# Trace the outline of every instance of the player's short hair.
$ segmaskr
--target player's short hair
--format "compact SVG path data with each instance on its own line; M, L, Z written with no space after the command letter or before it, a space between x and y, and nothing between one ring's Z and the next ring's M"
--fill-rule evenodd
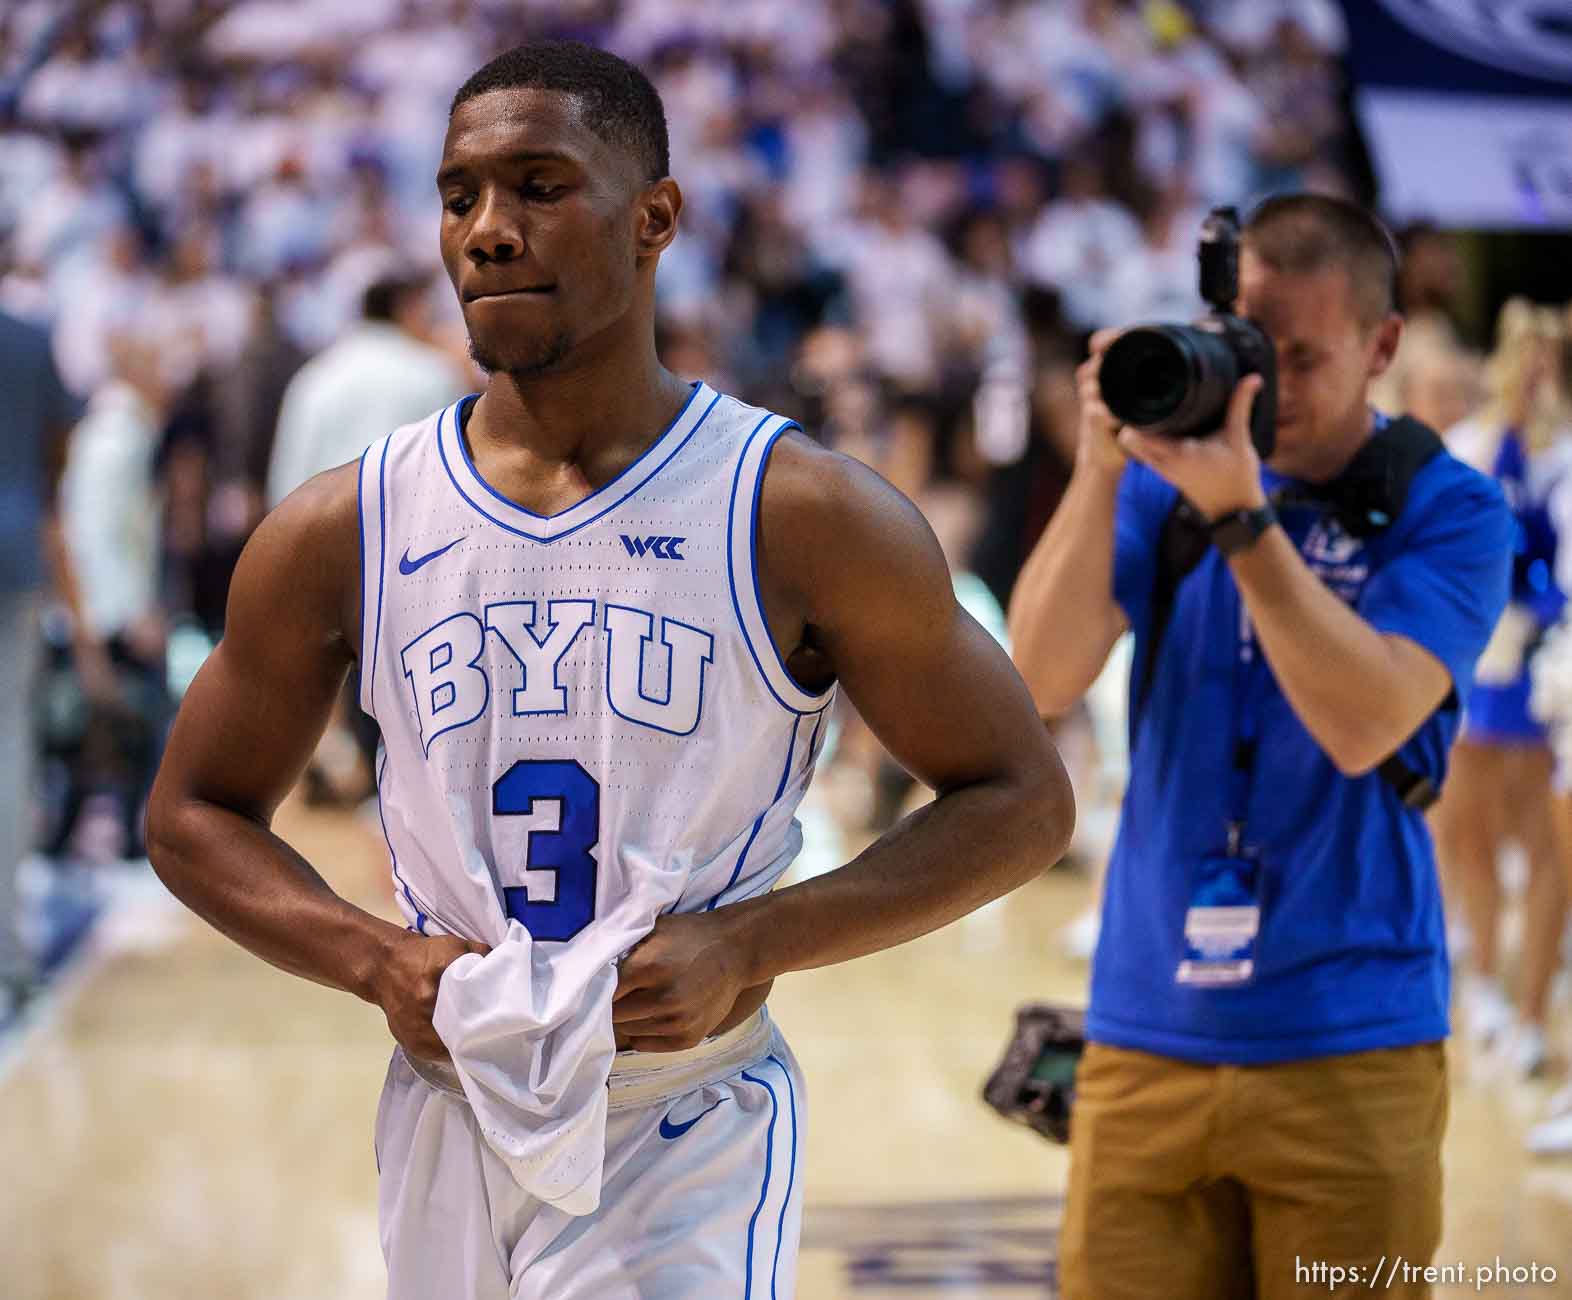
M1379 218L1351 201L1328 195L1302 193L1270 197L1254 209L1243 229L1244 244L1270 268L1288 274L1312 274L1330 265L1344 268L1350 277L1356 309L1363 324L1372 325L1396 309L1398 254L1393 238Z
M654 86L639 68L616 55L577 41L539 41L509 49L480 68L459 88L450 107L450 115L465 102L488 92L506 89L539 89L577 96L589 127L605 142L633 154L648 180L662 179L670 172L668 128L663 103Z

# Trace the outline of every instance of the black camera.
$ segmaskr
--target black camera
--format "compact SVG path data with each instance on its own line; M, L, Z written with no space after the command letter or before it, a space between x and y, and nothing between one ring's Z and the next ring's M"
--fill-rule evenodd
M1264 383L1253 404L1250 422L1252 440L1260 458L1269 458L1275 444L1276 404L1275 348L1270 337L1257 323L1232 313L1238 295L1239 219L1234 207L1218 207L1204 221L1199 245L1200 293L1215 311L1190 325L1146 325L1123 332L1104 353L1099 375L1103 400L1116 419L1143 432L1171 438L1198 437L1211 434L1222 426L1233 389L1248 374L1262 374Z

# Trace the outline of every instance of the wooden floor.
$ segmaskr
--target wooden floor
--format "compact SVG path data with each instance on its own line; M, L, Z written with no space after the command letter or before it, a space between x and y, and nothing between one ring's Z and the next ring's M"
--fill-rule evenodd
M384 1281L376 1234L371 1125L391 1040L372 1007L274 972L167 905L145 882L99 927L88 962L11 1059L0 1061L0 1300L374 1300ZM1021 1000L1082 994L1086 972L1061 955L1055 933L1085 905L1093 885L1085 875L1061 870L930 939L843 967L784 978L770 1002L808 1076L813 1100L806 1160L808 1208L799 1294L803 1299L1048 1296L1066 1161L1061 1151L992 1117L977 1097ZM1493 1296L1572 1295L1572 1161L1529 1161L1519 1139L1551 1085L1510 1085L1459 1059L1448 1148L1446 1232L1438 1262L1556 1266L1557 1286L1485 1288ZM382 841L354 817L288 807L279 827L349 897L390 914ZM809 821L811 860L834 863L844 847L822 807ZM1474 1294L1473 1288L1441 1287L1438 1296Z

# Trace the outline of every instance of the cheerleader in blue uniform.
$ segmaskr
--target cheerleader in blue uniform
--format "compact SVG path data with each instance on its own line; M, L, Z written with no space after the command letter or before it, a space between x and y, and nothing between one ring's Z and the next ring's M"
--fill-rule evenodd
M1470 969L1459 982L1463 1015L1470 1035L1479 1046L1504 1046L1521 1075L1538 1075L1546 1066L1544 1023L1566 912L1566 885L1559 860L1551 807L1552 759L1544 727L1529 711L1529 660L1543 634L1560 618L1566 598L1556 580L1556 534L1547 505L1553 488L1572 466L1572 433L1566 426L1559 384L1561 329L1555 313L1515 299L1504 307L1486 377L1491 396L1483 413L1455 427L1446 438L1453 453L1497 478L1518 520L1512 600L1479 664L1462 731L1453 751L1446 794L1435 815L1438 847L1454 917L1460 909L1471 947ZM1502 891L1498 872L1503 848L1518 844L1528 867L1516 1014L1502 984L1498 944Z

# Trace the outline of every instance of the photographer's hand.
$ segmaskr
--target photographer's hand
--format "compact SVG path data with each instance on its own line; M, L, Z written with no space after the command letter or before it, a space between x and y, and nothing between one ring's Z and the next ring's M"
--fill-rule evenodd
M1089 342L1090 356L1075 370L1080 411L1076 461L1090 471L1121 475L1128 460L1119 440L1121 425L1103 401L1099 384L1100 369L1104 353L1119 336L1120 330L1106 329L1094 333Z
M1233 392L1223 428L1209 437L1172 439L1147 435L1127 426L1118 433L1118 444L1130 457L1146 465L1178 489L1209 520L1243 509L1255 509L1267 503L1260 479L1260 461L1251 439L1249 423L1252 404L1264 381L1256 374L1244 378Z

